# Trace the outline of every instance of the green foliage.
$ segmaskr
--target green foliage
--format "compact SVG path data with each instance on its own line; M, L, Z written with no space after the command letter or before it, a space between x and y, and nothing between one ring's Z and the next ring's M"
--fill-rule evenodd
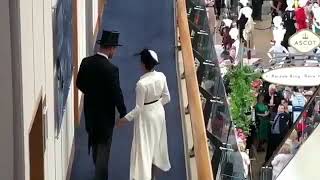
M261 75L255 72L250 66L242 66L244 67L237 66L229 72L228 77L231 83L229 84L231 92L230 97L231 95L231 109L232 119L237 128L241 128L245 133L249 134L249 130L251 123L252 125L251 115L246 115L246 113L251 112L251 108L255 103L256 99L254 95L254 91L251 86L251 83Z

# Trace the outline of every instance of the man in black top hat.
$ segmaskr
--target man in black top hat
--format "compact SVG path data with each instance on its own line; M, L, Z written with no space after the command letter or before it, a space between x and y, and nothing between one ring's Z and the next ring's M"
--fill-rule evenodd
M111 146L113 130L115 123L115 108L117 108L121 118L127 114L119 81L119 69L109 61L116 52L116 48L121 45L118 44L119 33L117 32L103 31L101 39L97 42L100 46L99 52L93 56L87 57L82 60L76 82L77 87L84 93L84 104L85 126L89 138L88 142L89 154L92 149L92 155L95 166L95 180L108 180L108 163Z

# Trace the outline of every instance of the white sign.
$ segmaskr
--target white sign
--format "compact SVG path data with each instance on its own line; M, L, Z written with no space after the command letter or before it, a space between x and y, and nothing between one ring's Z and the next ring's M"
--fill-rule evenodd
M274 84L284 85L291 86L316 86L320 84L320 67L289 67L287 68L281 68L273 70L267 72L262 75L262 78L267 81Z
M301 94L296 94L294 97L293 95L292 106L297 107L304 107L304 106L306 102L306 101L305 97Z
M304 30L300 31L291 36L289 40L289 44L299 52L302 53L306 53L312 51L312 50L320 45L320 40L319 36L308 30Z

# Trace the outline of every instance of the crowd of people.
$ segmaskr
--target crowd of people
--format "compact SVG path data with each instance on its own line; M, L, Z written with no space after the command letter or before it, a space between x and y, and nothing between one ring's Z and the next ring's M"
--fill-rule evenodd
M309 136L320 120L319 100L314 100L308 106L306 111L304 107L316 90L315 87L292 87L275 85L264 82L257 96L257 102L255 106L254 125L252 125L250 136L245 138L244 144L247 148L243 148L243 144L238 145L244 160L244 168L250 164L246 155L246 149L254 149L254 151L265 153L265 162L270 162L273 167L273 176L276 178L283 168L289 161L298 149L301 143ZM301 20L300 11L305 10L311 15L306 18L312 23L317 21L311 21L315 10L311 11L311 7L318 3L310 1L298 0L300 1L284 0L271 0L271 13L272 19L278 17L282 29L285 28L287 32L280 38L275 38L286 48L288 48L288 40L296 31L296 26L301 27L300 18ZM242 33L232 33L233 27L233 22L229 19L224 19L221 23L219 30L222 40L222 46L224 50L221 53L220 61L221 73L223 77L228 72L229 68L238 64L236 58L237 52L234 43ZM261 18L263 1L257 0L253 0L251 6L253 10L252 15L253 20L261 22ZM225 6L223 1L211 0L207 0L207 7L214 7L217 19L220 19L221 12L221 8ZM213 124L213 132L218 132L216 129L222 130L221 125ZM288 138L287 136L290 129L294 129ZM296 13L294 19L291 13ZM272 22L274 28L277 25ZM276 35L279 31L274 31ZM240 137L239 132L236 136ZM274 155L275 150L278 154ZM293 8L297 6L298 4L299 8ZM228 92L228 86L226 86ZM217 123L218 121L212 121Z
M265 152L265 163L270 161L273 168L273 177L275 179L297 151L301 144L312 132L314 128L318 125L319 121L320 108L318 99L315 99L309 103L305 111L304 107L308 101L317 90L313 87L304 88L302 87L291 87L279 86L265 82L264 83L257 96L257 102L255 106L255 122L251 128L251 133L247 140L247 148L257 153ZM284 140L284 138L288 138L282 145L278 153L273 156L274 153ZM287 134L290 129L294 129L289 136ZM302 113L301 119L297 117Z
M280 151L276 155L271 162L271 164L273 168L273 179L276 179L277 177L288 163L291 159L296 153L303 142L310 136L313 131L318 125L320 121L319 117L320 111L319 100L316 95L316 98L309 102L309 104L306 108L302 113L302 117L298 120L298 122L294 128L294 129L290 134L283 145L281 147ZM308 95L306 98L309 99Z
M257 151L266 151L266 162L271 156L274 151L280 144L284 137L292 126L295 120L294 113L293 111L294 107L301 107L303 110L303 107L306 103L313 93L314 89L305 90L301 88L280 87L273 84L270 84L267 90L263 89L260 93L257 98L257 103L255 107L255 119L256 125L254 130L256 135L257 143ZM265 148L266 144L268 144L266 150Z

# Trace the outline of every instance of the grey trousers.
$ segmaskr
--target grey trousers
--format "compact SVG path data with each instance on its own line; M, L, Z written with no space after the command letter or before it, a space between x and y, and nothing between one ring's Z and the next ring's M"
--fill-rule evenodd
M92 155L95 166L95 175L94 180L108 180L108 164L110 153L111 145L112 141L112 137L110 137L106 143L102 144L93 145L92 150Z

